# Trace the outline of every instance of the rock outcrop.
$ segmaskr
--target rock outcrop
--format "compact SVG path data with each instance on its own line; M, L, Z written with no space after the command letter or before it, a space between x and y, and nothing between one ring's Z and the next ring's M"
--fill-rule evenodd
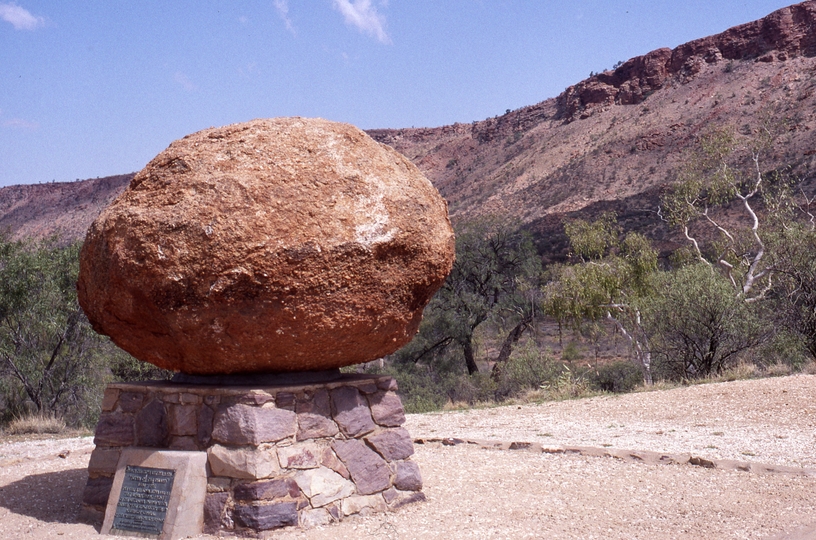
M742 60L753 59L764 62L782 61L799 56L816 56L816 2L809 1L780 9L759 20L734 27L722 33L688 42L673 49L663 48L629 60L613 70L604 71L568 88L559 97L560 114L568 120L588 116L594 107L615 104L627 105L640 103L653 92L660 89L670 80L676 79L682 82L694 77L704 65L726 60Z
M454 245L445 202L431 184L406 158L352 126L315 119L292 118L256 121L200 131L173 143L137 174L125 192L100 214L89 230L82 252L78 289L80 302L95 328L138 359L192 375L325 370L372 360L394 351L414 337L425 305L443 282L452 265Z

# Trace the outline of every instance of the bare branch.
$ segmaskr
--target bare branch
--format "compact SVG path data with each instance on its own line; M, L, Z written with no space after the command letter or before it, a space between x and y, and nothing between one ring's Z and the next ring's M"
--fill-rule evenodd
M709 208L706 207L704 212L702 212L702 215L715 227L723 234L733 243L735 240L731 233L721 226L716 222L709 216Z
M691 242L697 254L699 260L704 263L710 266L711 265L703 256L698 243L696 239L689 234L689 230L688 225L684 225L684 234L687 240Z

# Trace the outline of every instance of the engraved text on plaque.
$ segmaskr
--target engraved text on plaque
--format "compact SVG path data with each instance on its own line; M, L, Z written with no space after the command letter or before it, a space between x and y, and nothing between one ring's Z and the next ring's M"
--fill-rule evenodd
M162 533L175 474L174 470L132 466L127 466L121 491L114 517L113 528L124 531L131 531L158 535Z

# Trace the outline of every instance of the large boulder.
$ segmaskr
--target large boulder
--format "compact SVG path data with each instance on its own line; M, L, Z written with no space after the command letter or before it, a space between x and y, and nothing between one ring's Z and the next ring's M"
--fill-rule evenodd
M376 359L401 347L416 333L424 307L450 271L454 255L454 239L444 199L412 163L391 148L376 142L355 127L317 119L287 118L255 121L204 130L174 142L137 174L126 190L92 224L81 253L78 298L95 329L140 360L188 374L221 374L326 370Z

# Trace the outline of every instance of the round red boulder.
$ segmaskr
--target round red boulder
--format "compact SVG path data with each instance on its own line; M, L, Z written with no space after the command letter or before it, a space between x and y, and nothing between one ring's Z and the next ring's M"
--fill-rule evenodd
M92 223L80 256L79 301L96 330L139 359L169 369L199 375L324 370L369 361L391 353L409 341L417 331L423 309L450 271L454 255L454 239L444 199L408 159L351 126L318 119L287 118L255 121L205 130L175 141L136 175L127 189Z

